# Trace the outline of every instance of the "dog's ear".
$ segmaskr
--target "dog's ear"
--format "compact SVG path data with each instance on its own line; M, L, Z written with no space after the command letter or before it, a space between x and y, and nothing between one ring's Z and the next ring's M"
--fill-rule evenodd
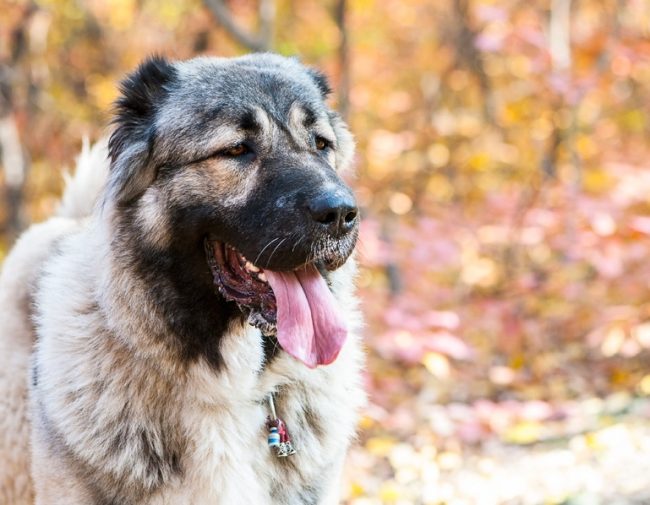
M319 89L323 98L325 98L331 94L332 90L325 74L320 71L313 68L308 67L307 71L309 75Z
M109 154L111 161L111 172L109 180L109 197L119 204L127 203L142 193L155 178L155 168L150 162L154 139L156 134L155 121L156 112L160 104L164 100L177 76L176 67L171 63L159 55L146 60L132 73L123 80L120 85L121 96L117 100L115 104L114 130L109 141Z

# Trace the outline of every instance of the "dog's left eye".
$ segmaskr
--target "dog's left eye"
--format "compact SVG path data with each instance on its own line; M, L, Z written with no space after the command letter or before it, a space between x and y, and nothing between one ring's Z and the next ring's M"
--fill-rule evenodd
M316 135L315 140L315 147L319 150L324 150L328 148L332 147L332 143L328 140L322 137Z
M250 148L244 143L241 143L230 147L222 151L223 154L230 157L237 157L242 156L251 152Z

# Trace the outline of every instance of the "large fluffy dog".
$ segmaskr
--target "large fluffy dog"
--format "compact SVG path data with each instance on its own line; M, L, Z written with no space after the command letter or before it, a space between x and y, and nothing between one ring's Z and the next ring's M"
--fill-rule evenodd
M360 381L359 319L352 289L353 263L350 259L359 226L354 198L337 173L349 165L354 145L342 120L323 103L329 89L323 76L291 59L266 54L232 59L200 58L180 63L158 58L148 60L123 82L108 150L99 147L82 155L76 176L69 182L58 217L29 229L6 260L0 284L0 498L5 503L64 505L197 504L336 504L342 465L363 396ZM287 427L297 453L283 458L267 442L268 430ZM271 398L284 425L267 425Z

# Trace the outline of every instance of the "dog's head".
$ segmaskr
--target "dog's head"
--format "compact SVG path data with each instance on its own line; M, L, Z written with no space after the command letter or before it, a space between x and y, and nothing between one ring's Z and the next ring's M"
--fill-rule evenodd
M109 145L111 168L106 196L115 213L132 229L138 229L142 247L171 255L180 270L193 263L187 274L215 284L224 299L237 305L252 323L268 334L275 333L284 349L311 366L333 361L341 348L345 332L324 277L344 263L354 248L358 231L358 214L353 194L337 174L350 164L354 144L344 123L324 102L329 90L325 77L294 60L267 53L233 59L199 58L184 62L170 62L159 57L146 61L122 83L122 96L118 99L114 130Z

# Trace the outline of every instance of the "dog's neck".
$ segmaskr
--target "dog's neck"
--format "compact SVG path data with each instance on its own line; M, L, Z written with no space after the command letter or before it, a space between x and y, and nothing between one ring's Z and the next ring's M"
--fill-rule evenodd
M106 270L103 280L103 302L106 314L117 327L111 328L125 339L147 339L151 352L172 352L176 355L180 354L189 364L201 358L218 370L222 364L220 344L223 336L231 327L243 324L243 318L235 305L227 302L215 291L211 281L211 276L201 247L193 248L192 244L177 240L163 248L149 242L133 222L129 215L114 212L110 223L103 224L112 228L112 240L108 243L103 266ZM144 348L139 342L138 349Z

